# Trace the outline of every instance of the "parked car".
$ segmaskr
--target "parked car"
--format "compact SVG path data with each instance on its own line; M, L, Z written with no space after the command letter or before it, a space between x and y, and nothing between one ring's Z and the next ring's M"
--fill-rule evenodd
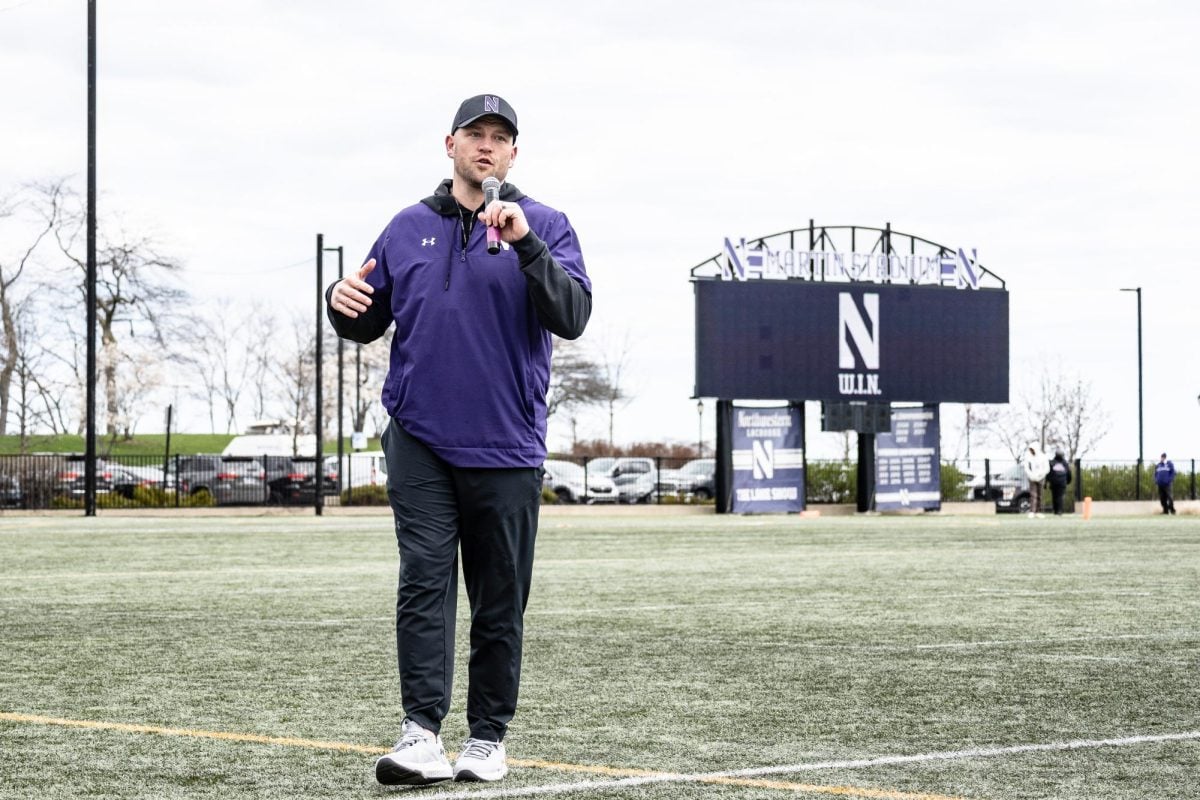
M690 461L674 472L672 476L664 478L664 491L680 492L690 495L698 500L711 500L715 495L715 459L705 458Z
M0 507L11 508L20 508L24 502L24 497L19 476L15 474L5 473L0 473Z
M377 485L387 486L387 467L385 454L381 450L349 453L343 455L340 471L343 489ZM337 455L326 457L327 475L332 474L336 476L339 471L337 467Z
M1031 510L1032 502L1028 480L1020 463L990 475L990 495L988 484L982 476L975 477L971 482L972 498L976 500L994 500L997 513L1012 512L1026 513Z
M53 491L56 495L82 499L85 493L85 455L67 455L54 476ZM96 459L96 494L106 494L112 490L112 468L106 461Z
M154 489L173 488L165 486L163 468L147 466L111 465L112 485L113 492L129 499L133 498L134 490L140 487Z
M313 504L316 495L315 457L273 456L265 456L266 466L267 502L274 504ZM322 495L327 497L338 495L338 474L336 468L337 459L335 455L332 459L325 459L322 486Z
M598 457L590 459L586 463L586 469L588 474L609 475L613 466L618 459L614 457Z
M658 470L656 459L648 457L626 457L616 459L611 468L609 474L617 489L620 503L648 503L657 492L672 491L675 470Z
M593 503L616 502L618 498L616 489L611 479L602 472L585 471L584 467L569 461L549 459L543 463L544 474L543 485L554 492L560 503Z
M265 468L261 462L253 458L206 455L184 456L179 459L178 476L180 490L194 496L207 491L218 505L245 504L264 504L268 496Z

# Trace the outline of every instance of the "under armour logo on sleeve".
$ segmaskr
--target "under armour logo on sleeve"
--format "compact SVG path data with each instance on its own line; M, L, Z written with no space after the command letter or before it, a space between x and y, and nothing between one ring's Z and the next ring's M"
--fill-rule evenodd
M432 237L428 238L422 238L422 247L429 246L436 246L436 237Z

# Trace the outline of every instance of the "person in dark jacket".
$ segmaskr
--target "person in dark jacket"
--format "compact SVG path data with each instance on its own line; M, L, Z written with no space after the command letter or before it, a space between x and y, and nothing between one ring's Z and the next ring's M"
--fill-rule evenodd
M1047 477L1052 496L1053 513L1057 516L1063 513L1063 500L1066 490L1072 479L1072 473L1068 462L1062 450L1056 450L1054 457L1050 462Z
M575 232L564 214L525 195L505 179L517 156L517 116L501 97L480 94L461 103L444 144L454 172L432 195L398 213L383 230L359 271L327 289L328 315L338 335L366 344L396 325L382 398L391 420L382 435L400 562L396 625L403 712L402 735L392 752L376 760L376 779L383 784L426 784L444 779L496 781L507 773L504 737L515 711L520 677L524 612L529 594L542 481L552 343L551 334L570 340L581 336L592 310L591 287ZM439 733L451 700L459 552L471 613L467 703L469 736L452 768L446 757ZM498 198L485 205L484 180L499 180Z
M1176 472L1174 465L1167 457L1167 453L1161 453L1160 462L1156 465L1154 475L1159 494L1163 514L1176 514L1172 491Z

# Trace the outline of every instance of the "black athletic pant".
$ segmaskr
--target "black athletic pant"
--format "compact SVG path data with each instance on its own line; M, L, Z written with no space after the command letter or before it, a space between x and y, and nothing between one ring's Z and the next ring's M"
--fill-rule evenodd
M396 621L399 672L405 716L436 733L449 710L453 675L459 549L471 612L467 713L471 737L501 742L516 708L522 653L523 615L529 596L543 472L538 468L490 469L457 468L446 463L392 420L382 438L388 472L388 497L393 510L400 561Z
M1175 513L1175 509L1173 501L1172 491L1173 487L1170 483L1165 485L1158 485L1159 498L1164 514L1171 513Z
M1052 496L1052 501L1053 513L1056 515L1062 515L1064 506L1064 496L1067 488L1066 485L1060 486L1051 484L1050 488Z

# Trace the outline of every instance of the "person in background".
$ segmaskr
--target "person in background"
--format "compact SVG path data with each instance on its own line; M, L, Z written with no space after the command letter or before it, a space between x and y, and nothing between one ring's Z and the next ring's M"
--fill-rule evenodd
M1172 492L1176 471L1174 465L1167 457L1167 453L1161 453L1160 462L1156 465L1154 475L1159 494L1163 514L1176 514Z
M1063 500L1067 486L1072 482L1072 473L1063 451L1059 448L1050 462L1047 480L1051 491L1053 512L1057 517L1063 513Z
M1023 460L1022 465L1029 484L1030 497L1031 501L1030 510L1028 514L1029 518L1042 517L1042 487L1049 471L1049 464L1045 455L1036 444L1030 444Z

